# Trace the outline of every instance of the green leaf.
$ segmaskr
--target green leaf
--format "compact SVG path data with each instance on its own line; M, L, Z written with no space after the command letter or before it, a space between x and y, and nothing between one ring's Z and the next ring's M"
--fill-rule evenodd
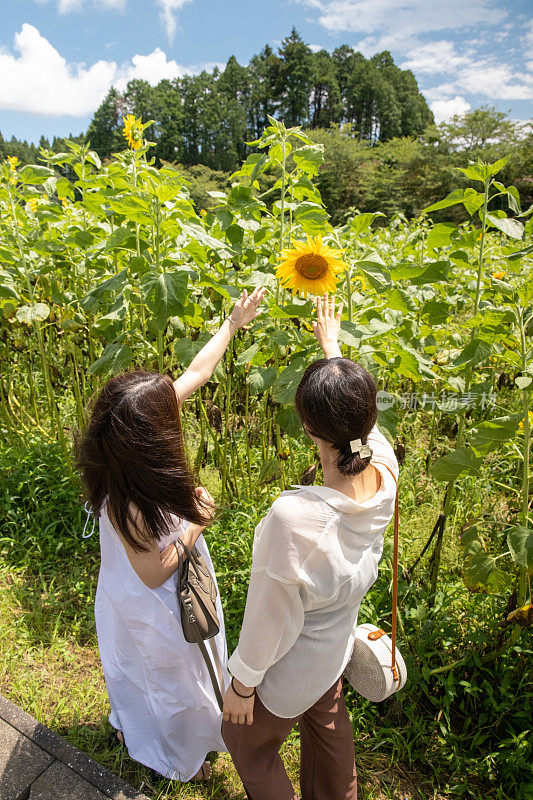
M276 477L278 473L279 469L279 463L276 458L272 458L263 463L259 476L258 481L259 485L270 481Z
M388 290L391 285L390 276L387 268L377 262L366 260L354 262L353 267L354 272L360 271L372 286L378 293Z
M86 159L91 163L99 170L101 169L101 161L99 156L95 151L91 150L87 153Z
M234 216L228 208L224 207L216 210L215 215L223 232L228 228L233 224Z
M496 564L496 558L488 555L484 550L480 542L472 542L469 548L465 561L463 575L465 585L471 592L483 591L490 593L497 593L505 591L510 584L512 579L510 575L500 570Z
M432 211L438 210L462 203L464 193L462 189L458 189L451 192L446 198L431 205L424 209L420 213L421 216L429 213Z
M324 228L330 215L319 205L308 201L299 203L295 211L295 222L300 225L304 232L312 236L320 235L324 232Z
M252 197L252 188L240 185L232 188L228 196L227 201L229 206L238 210L243 210L256 202Z
M402 341L391 342L391 348L399 357L399 363L395 365L395 370L401 374L416 381L425 377L433 379L437 377L431 367L431 362L419 352Z
M147 304L153 316L156 327L160 330L164 328L169 318L178 314L183 309L187 296L188 273L183 271L170 273L163 273L159 275L150 272L143 276L142 283L146 294Z
M293 152L293 158L298 168L311 177L316 176L324 157L324 145L320 144L315 144L311 145L304 145Z
M107 239L104 250L108 252L116 248L120 248L124 247L124 242L132 237L132 231L127 228L121 227L114 230ZM131 249L135 249L135 245L129 248Z
M87 371L89 375L116 374L122 372L134 359L133 351L129 345L118 343L112 343L105 348L99 359L89 366Z
M469 180L477 181L485 184L485 173L481 166L471 163L468 167L464 168L460 167L457 167L457 170L462 172Z
M470 448L463 446L440 458L430 467L430 474L438 481L451 481L458 477L461 473L465 472L472 475L481 476L479 465L481 462Z
M432 249L447 246L451 243L452 234L457 230L457 226L451 223L442 223L434 226L430 231L426 243L428 249Z
M386 404L382 404L380 408L378 404L378 422L379 428L383 428L388 433L389 437L393 442L396 437L398 419L398 415L393 406L387 407L382 407Z
M77 245L84 249L90 247L94 242L94 236L89 232L82 230L76 230L74 234L74 238Z
M231 244L235 247L239 247L242 243L244 235L244 229L237 224L231 224L225 231L227 237Z
M260 349L262 344L258 343L255 343L250 347L248 348L238 356L235 363L239 366L241 366L252 361L253 358Z
M276 372L275 367L271 366L266 368L255 369L248 374L246 379L251 395L258 395L264 393L273 385L276 378Z
M515 384L522 390L524 390L531 386L533 382L533 377L526 375L524 376L518 376L515 380Z
M11 299L18 299L19 295L13 283L0 283L0 297L6 299L6 298Z
M13 263L15 259L12 251L4 247L0 246L0 262L9 263Z
M507 536L507 543L513 559L519 567L527 569L528 576L533 574L533 530L525 528L521 526L516 526L511 528Z
M105 280L88 292L82 300L82 306L92 299L101 300L104 298L107 292L118 292L125 286L128 281L128 272L126 268L118 273Z
M339 332L339 341L349 346L356 347L360 347L361 341L377 337L381 337L394 327L393 323L388 323L376 318L374 318L365 326L346 321L341 322L341 328Z
M350 222L350 228L356 236L357 236L369 229L373 221L378 217L383 217L386 215L382 212L366 212L368 213L356 214Z
M524 414L514 414L492 419L481 423L471 431L470 444L478 456L485 456L489 453L499 448L502 443L511 439L515 436L518 425Z
M422 265L403 262L389 268L391 278L395 281L404 280L413 285L419 285L443 281L448 281L448 274L451 268L450 261L437 261L427 263Z
M291 365L282 370L279 375L273 387L272 397L274 401L283 404L293 404L297 387L305 370L302 368L298 369Z
M35 321L37 322L44 321L49 316L50 312L49 306L43 303L37 303L32 306L26 305L19 308L16 313L16 317L18 321L29 325Z
M65 245L61 242L53 240L48 240L42 239L37 241L32 244L32 248L41 253L48 254L59 254L64 253L66 249Z
M490 176L494 176L503 169L508 162L511 156L507 155L492 164L488 165L488 171Z
M422 318L426 317L429 325L433 326L445 324L448 318L453 312L448 303L434 299L431 299L424 304L420 312Z
M109 197L107 201L113 210L117 213L136 223L150 225L152 224L152 218L150 214L150 209L148 203L141 199L132 195L123 195L117 198L113 197Z
M276 415L275 420L286 433L293 438L300 438L303 431L301 422L294 408L290 406L285 406L278 411Z
M203 226L195 223L182 223L182 232L188 236L193 242L201 245L206 248L214 250L222 256L229 255L232 253L231 252L223 241L212 236L206 232Z
M39 165L26 165L17 173L17 178L20 183L27 184L43 184L48 179L54 176L53 170L47 167Z
M179 363L180 367L186 369L190 364L194 358L202 348L204 346L205 342L199 340L193 341L188 337L184 337L175 341L173 349Z
M471 215L480 209L484 204L485 196L484 198L484 193L477 192L474 188L468 188L464 190L463 204L467 212Z
M454 360L453 363L456 366L461 366L467 364L473 366L487 359L493 349L491 344L478 338L475 338L470 340L466 346Z
M387 294L387 308L400 311L406 313L413 311L416 307L416 306L411 296L402 290L395 288Z
M506 217L502 218L497 217L491 214L487 214L487 221L492 225L510 237L519 240L523 238L524 231L524 227L522 223L515 219L511 219Z

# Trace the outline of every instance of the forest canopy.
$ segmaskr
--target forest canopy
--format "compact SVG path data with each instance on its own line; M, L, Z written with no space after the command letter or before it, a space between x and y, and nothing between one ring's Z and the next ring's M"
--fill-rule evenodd
M491 161L511 153L504 177L507 183L516 185L527 207L532 201L532 134L494 108L481 107L437 126L412 72L398 68L387 50L367 58L346 44L332 51L313 51L294 29L275 52L268 44L243 67L232 55L224 68L159 82L155 87L140 79L131 80L122 92L112 88L94 115L86 133L70 139L80 144L87 141L103 160L128 147L123 134L123 118L131 113L144 124L152 120L147 137L155 144L150 152L158 166L167 163L180 164L189 183L191 196L199 210L213 205L209 192L228 189L232 174L254 149L252 142L260 137L271 117L308 130L313 141L323 146L325 155L317 184L333 222L339 222L352 210L384 212L389 217L399 212L411 217L456 185L457 167L465 166L470 158ZM0 160L16 155L21 164L37 162L40 151L61 152L68 148L60 137L51 143L43 137L38 146L15 140L4 141L0 133Z

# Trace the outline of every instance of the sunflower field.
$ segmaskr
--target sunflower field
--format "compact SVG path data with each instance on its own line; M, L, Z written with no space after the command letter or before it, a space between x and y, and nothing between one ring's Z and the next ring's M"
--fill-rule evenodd
M401 550L400 628L417 692L401 712L402 698L387 700L397 728L403 712L407 742L417 712L433 720L423 746L438 748L452 775L473 769L483 790L458 780L447 787L454 796L526 797L533 784L528 765L527 672L531 654L533 543L531 464L533 365L533 209L522 210L516 187L502 185L497 176L507 161L470 163L463 171L470 184L429 207L415 220L354 211L341 226L332 227L315 184L324 151L299 128L287 128L273 117L226 193L211 192L214 208L196 212L180 171L171 165L156 166L150 155L149 128L130 116L124 122L129 149L103 164L89 145L69 144L68 153L41 152L41 164L19 167L14 157L0 164L0 425L5 451L17 452L35 440L54 451L71 475L71 432L84 423L86 404L110 375L136 368L167 371L176 378L225 318L244 289L267 286L266 311L251 325L237 333L212 379L185 408L189 455L199 473L209 475L230 526L236 509L261 508L286 486L313 481L318 468L293 408L295 390L306 366L321 354L311 331L315 296L334 292L345 306L340 339L344 354L373 372L379 387L379 425L394 444L400 463ZM250 510L242 553L232 553L227 542L218 548L221 588L239 599L228 626L236 638L245 595L253 514ZM506 665L510 710L494 699L483 738L474 724L484 702L478 692L491 692L490 674ZM365 611L387 609L391 553L386 549L379 582ZM10 522L0 535L0 550L8 564L18 544ZM462 225L443 221L450 206L463 206L466 220ZM17 471L16 461L5 462L6 486ZM369 713L375 727L381 724L376 710ZM81 524L81 504L74 523Z

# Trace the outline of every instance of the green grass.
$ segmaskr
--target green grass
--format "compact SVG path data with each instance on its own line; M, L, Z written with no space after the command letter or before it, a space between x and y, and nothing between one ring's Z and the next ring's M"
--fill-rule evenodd
M354 728L361 799L471 797L480 800L525 799L531 787L528 706L528 669L532 643L527 633L493 665L482 666L479 656L493 647L498 638L506 599L498 595L468 594L461 581L458 533L462 520L506 499L491 496L482 481L462 481L455 518L446 535L442 575L434 605L430 604L425 583L427 557L423 560L411 585L400 580L401 618L406 633L402 646L408 664L409 682L400 695L380 704L369 704L348 691L347 700ZM200 799L239 800L245 796L228 755L214 758L214 776L209 785L161 783L151 785L145 769L108 744L108 705L95 636L93 604L98 568L98 538L80 539L84 520L78 481L58 445L33 434L21 442L1 447L0 522L0 691L31 714L155 800ZM259 503L243 498L236 509L225 508L208 536L224 603L229 649L235 646L244 608L253 529L280 489L268 483L258 491ZM407 460L402 470L401 565L410 565L427 538L440 509L441 487L427 478L424 469L425 445L423 429L413 422ZM360 619L390 623L390 545L388 541L378 580L362 604ZM298 736L295 730L282 751L292 778L297 786ZM432 679L428 670L471 652L466 666ZM306 447L295 446L293 482L314 457ZM218 474L208 468L202 476L209 488L217 492Z

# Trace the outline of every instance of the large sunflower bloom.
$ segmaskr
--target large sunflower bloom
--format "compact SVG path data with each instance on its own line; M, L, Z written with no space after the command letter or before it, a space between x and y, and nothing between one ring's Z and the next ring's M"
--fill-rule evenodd
M123 134L127 141L130 148L135 151L142 147L142 129L140 120L137 120L135 116L130 114L123 118L124 127L123 130Z
M322 237L318 236L315 240L308 236L306 242L292 241L293 249L286 249L282 251L281 260L276 273L277 277L285 288L289 289L295 294L299 292L315 295L335 292L339 273L346 269L345 263L341 260L342 250L333 249L322 243Z

